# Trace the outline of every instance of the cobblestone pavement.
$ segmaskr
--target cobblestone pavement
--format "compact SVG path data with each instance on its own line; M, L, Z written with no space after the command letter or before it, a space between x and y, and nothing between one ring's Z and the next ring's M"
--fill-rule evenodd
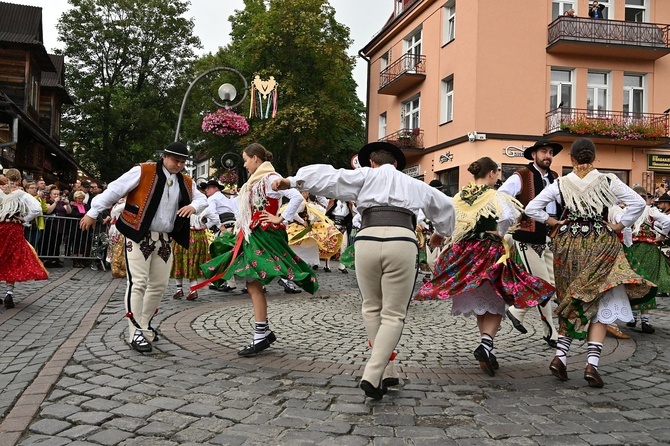
M161 337L153 353L142 355L130 349L124 341L123 294L126 283L103 272L68 268L52 271L51 281L17 285L17 308L0 312L0 445L190 445L201 444L224 445L573 445L670 444L670 357L665 350L670 332L670 306L662 298L653 322L657 330L652 336L623 327L633 339L620 341L607 338L600 369L607 386L602 389L590 389L582 378L586 346L575 341L569 360L570 381L563 383L551 376L547 367L553 353L541 339L542 327L532 312L527 319L528 335L519 334L505 321L496 340L500 369L493 379L480 371L471 354L479 339L473 318L451 317L449 302L412 302L398 357L403 385L392 389L380 402L367 399L357 385L367 353L355 275L318 272L321 288L317 295L286 295L276 283L269 286L269 316L279 341L256 358L239 358L235 352L250 339L252 316L249 299L238 291L222 293L205 290L195 302L169 299L175 289L169 287L157 318Z

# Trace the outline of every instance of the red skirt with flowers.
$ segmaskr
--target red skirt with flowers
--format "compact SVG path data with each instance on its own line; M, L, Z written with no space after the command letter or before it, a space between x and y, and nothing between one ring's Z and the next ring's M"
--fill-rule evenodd
M25 239L23 227L20 223L0 222L0 281L11 282L23 282L31 280L44 280L48 279L48 273L43 264L38 257L34 249Z
M487 238L483 240L464 240L457 242L438 257L436 261L434 279L424 284L413 299L420 300L449 299L466 292L474 290L489 281L498 297L504 300L509 305L513 305L519 308L531 307L542 303L551 298L555 291L554 287L542 279L531 275L522 269L509 258L506 262L496 263L504 254L504 247L501 241Z

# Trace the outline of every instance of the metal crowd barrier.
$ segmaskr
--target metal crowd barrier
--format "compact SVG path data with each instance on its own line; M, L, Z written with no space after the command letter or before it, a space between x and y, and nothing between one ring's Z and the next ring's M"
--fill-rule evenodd
M79 228L79 217L64 217L47 215L37 218L44 218L45 230L37 230L37 219L24 229L25 239L34 247L40 259L49 260L71 259L75 261L89 261L100 262L102 269L106 270L105 264L106 252L108 244L107 228L98 222L94 228L84 231Z

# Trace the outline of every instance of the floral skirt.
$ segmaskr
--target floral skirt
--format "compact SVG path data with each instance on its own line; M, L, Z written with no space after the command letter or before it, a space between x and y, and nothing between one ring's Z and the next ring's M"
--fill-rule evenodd
M420 288L414 299L419 300L449 299L475 290L488 281L498 299L502 299L507 304L522 308L536 306L548 300L554 294L554 287L545 281L529 274L508 258L506 262L496 263L504 254L504 246L500 240L487 239L481 240L464 240L457 242L442 253L435 263L434 278Z
M230 264L237 238L237 234L227 233L223 234L216 238L210 246L211 260L201 265L201 269L205 277L209 278L221 273L228 268L222 279L227 280L237 276L248 281L258 281L265 285L280 277L291 280L307 292L314 294L318 289L318 283L314 272L311 267L293 252L287 243L286 232L272 229L263 230L259 228L252 231L248 241L243 240L237 256Z
M319 258L327 260L339 252L340 247L342 243L343 234L333 225L329 225L319 221L311 224L311 231L297 238L295 237L305 230L304 226L293 223L288 226L287 230L287 234L290 246L297 244L306 239L310 238L316 241L319 251Z
M0 222L0 281L11 282L23 282L31 280L44 280L48 279L48 273L33 247L28 243L24 236L23 226L18 223Z
M206 230L196 230L190 229L190 236L189 247L187 250L174 241L171 243L173 252L173 262L170 277L177 279L188 279L192 280L205 277L204 276L199 266L210 260L209 249L209 242Z
M624 246L623 249L627 259L635 272L656 285L659 293L666 293L670 292L670 260L664 256L658 246L649 243L635 242L632 246L628 247ZM655 296L657 291L653 289L641 299L646 302L638 302L638 300L632 300L631 304L634 310L649 310L657 308Z
M572 234L569 230L563 231L563 227L570 227L569 223L563 226L553 241L555 279L558 304L556 311L559 321L559 333L577 339L583 339L587 337L588 324L598 312L599 304L605 293L620 285L624 286L629 299L641 299L641 303L654 285L633 271L625 257L620 241L611 229L606 226L601 230L589 229Z

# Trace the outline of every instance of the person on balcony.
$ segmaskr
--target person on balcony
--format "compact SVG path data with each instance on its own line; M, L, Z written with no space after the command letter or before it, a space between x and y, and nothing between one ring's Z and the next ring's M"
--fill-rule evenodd
M589 9L589 17L593 18L594 19L604 19L603 10L605 9L605 5L600 5L598 1L593 1L592 5Z

